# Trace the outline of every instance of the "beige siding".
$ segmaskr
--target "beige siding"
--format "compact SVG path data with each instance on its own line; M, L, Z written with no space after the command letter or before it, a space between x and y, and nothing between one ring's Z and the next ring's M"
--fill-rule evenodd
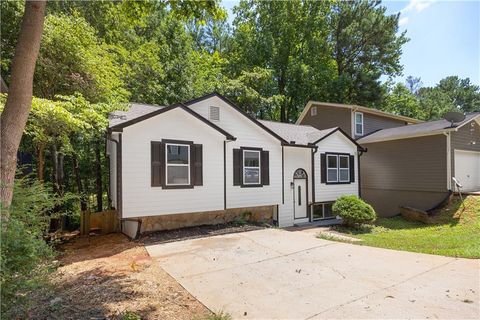
M476 151L480 152L480 127L477 122L474 120L460 128L457 132L453 132L451 135L452 164L452 176L455 176L455 154L454 150L459 150Z
M387 129L407 125L404 121L394 119L375 115L372 114L364 113L364 136L372 132L382 129ZM354 138L358 138L362 136L357 136Z
M369 149L361 158L361 183L362 197L373 205L381 216L390 216L398 213L398 206L412 206L421 209L428 209L432 207L447 194L447 158L446 137L441 135L366 144L363 146Z
M331 107L325 106L316 106L317 110L317 115L313 116L311 114L311 108L316 105L312 105L312 106L303 119L300 124L305 125L310 125L316 128L321 130L330 128L335 127L339 127L343 130L348 134L351 135L351 110L346 108Z

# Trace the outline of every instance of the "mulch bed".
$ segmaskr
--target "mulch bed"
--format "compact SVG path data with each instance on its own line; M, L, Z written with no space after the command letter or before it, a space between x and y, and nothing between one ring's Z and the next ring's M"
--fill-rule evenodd
M265 223L259 224L250 223L246 224L236 222L226 223L226 224L198 226L172 230L160 231L153 232L142 235L137 241L145 245L172 242L184 240L200 238L226 234L244 232L263 229L273 227Z

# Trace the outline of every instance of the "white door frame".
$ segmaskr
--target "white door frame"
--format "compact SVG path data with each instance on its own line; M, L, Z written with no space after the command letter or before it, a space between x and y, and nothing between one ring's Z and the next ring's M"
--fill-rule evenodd
M299 168L295 171L293 179L293 206L294 220L298 221L302 220L302 222L308 222L309 220L308 203L308 176L306 171L303 168ZM301 199L304 201L305 211L305 215L306 216L296 217L297 190L295 181L305 181L305 186L303 191L301 191L302 197Z

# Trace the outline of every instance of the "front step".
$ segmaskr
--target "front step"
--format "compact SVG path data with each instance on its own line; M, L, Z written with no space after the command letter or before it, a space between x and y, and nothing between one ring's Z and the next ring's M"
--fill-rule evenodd
M332 218L333 219L317 220L312 222L298 223L294 224L294 226L298 227L313 226L311 227L320 226L326 226L337 225L342 223L342 219Z

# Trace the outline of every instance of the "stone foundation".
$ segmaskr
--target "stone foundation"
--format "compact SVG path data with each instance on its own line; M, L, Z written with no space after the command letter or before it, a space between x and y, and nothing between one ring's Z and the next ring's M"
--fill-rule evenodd
M271 223L277 206L262 206L260 207L253 207L229 209L225 210L177 214L153 216L137 218L141 222L140 227L140 233L164 230L169 230L195 226L221 224L236 221L261 222Z

